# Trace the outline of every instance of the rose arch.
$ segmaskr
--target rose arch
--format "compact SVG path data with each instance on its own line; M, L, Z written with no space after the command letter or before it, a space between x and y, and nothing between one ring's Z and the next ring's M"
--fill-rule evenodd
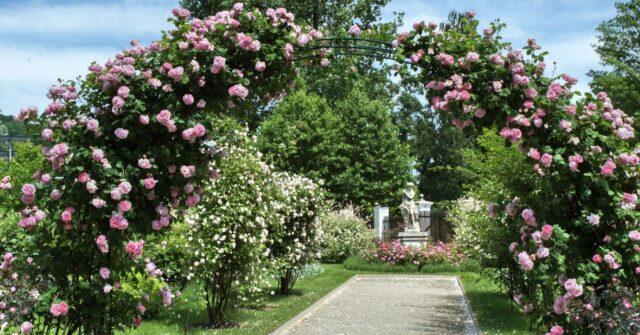
M296 53L323 36L321 32L296 25L292 14L281 8L262 12L237 5L204 20L190 19L188 10L174 9L174 29L163 34L163 39L144 47L135 42L103 65L91 64L88 75L78 82L62 82L51 87L48 96L52 101L40 116L35 108L22 109L19 117L40 130L49 167L35 176L35 182L22 186L21 227L28 231L39 252L35 255L5 255L3 269L14 267L42 277L53 289L51 295L41 298L46 308L38 309L41 328L55 323L68 333L108 333L131 326L141 312L136 306L143 298L133 287L121 288L118 283L134 267L156 272L144 259L144 236L165 231L171 227L173 210L197 205L202 194L201 181L225 172L211 169L208 163L223 153L217 149L220 117L236 115L283 96L295 87L296 66L316 64L328 66L333 56L331 45L315 48L313 57L295 62ZM398 72L418 74L432 107L455 115L454 123L461 129L496 128L504 138L530 157L531 173L545 187L521 191L520 196L505 204L489 204L494 220L521 228L509 247L514 260L508 267L514 285L509 288L515 299L534 319L559 332L559 325L574 333L586 333L594 329L607 330L611 322L623 322L636 312L640 258L636 185L638 159L633 144L633 119L614 107L605 93L581 95L571 89L577 80L568 75L546 77L544 55L532 39L524 49L513 49L498 36L503 26L495 22L481 32L471 12L455 27L440 29L434 24L417 23L391 43L397 62L404 64ZM173 295L166 286L161 292L167 304ZM114 285L110 294L105 294L105 284ZM348 34L361 35L356 26Z

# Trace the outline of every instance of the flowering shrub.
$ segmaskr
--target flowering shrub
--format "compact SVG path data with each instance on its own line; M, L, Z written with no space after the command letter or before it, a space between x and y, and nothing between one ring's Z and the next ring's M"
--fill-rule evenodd
M389 242L382 241L377 243L369 252L364 255L366 260L370 262L383 263L387 263L393 265L407 265L411 264L417 267L419 272L424 265L433 264L451 264L458 265L462 263L465 258L462 253L458 250L455 244L440 242L433 244L428 244L422 247L403 246L399 240L393 240Z
M192 261L188 276L195 278L203 284L210 323L214 326L224 325L225 311L231 298L243 292L242 287L247 293L258 292L268 270L269 256L267 249L271 225L280 225L279 213L274 210L278 191L273 182L273 173L268 165L262 162L258 153L250 144L245 135L238 133L241 143L222 148L227 156L214 167L223 171L219 178L208 181L204 187L205 199L193 210L188 212L186 220L189 227L187 234L188 243L186 256Z
M355 256L365 252L373 245L374 232L368 228L366 221L357 215L356 210L350 206L343 209L329 212L322 216L321 221L321 226L323 234L323 238L321 244L321 257L323 262L341 262L351 256Z
M202 199L201 181L220 172L208 170L208 163L217 152L211 123L222 113L241 116L243 110L283 95L297 74L291 63L295 51L293 46L302 34L308 40L320 34L314 31L307 32L293 22L293 16L284 9L260 11L245 9L242 4L235 4L232 10L220 12L204 20L189 20L189 11L182 9L173 10L175 29L164 33L162 40L143 46L135 42L103 65L92 64L86 77L78 82L61 82L48 90L51 101L40 117L34 107L23 109L17 118L35 124L45 143L44 154L48 167L36 175L35 181L15 188L22 190L22 219L18 224L30 232L40 248L35 260L44 275L51 277L54 300L66 301L65 317L56 311L58 327L84 333L111 333L118 329L129 327L139 321L136 296L115 286L133 266L144 266L144 239L147 234L164 229L170 225L169 207L194 206ZM102 267L110 269L109 280L103 279L98 272ZM103 290L106 282L113 290Z
M537 175L540 181L532 187L513 189L516 198L507 203L492 204L489 216L507 226L520 227L509 248L514 266L507 268L516 280L514 293L526 311L551 329L549 334L574 333L615 333L618 327L631 327L631 324L599 323L594 330L591 320L603 315L611 315L621 305L631 311L639 305L637 295L624 304L619 299L609 299L627 290L637 293L640 270L640 249L637 224L640 214L636 211L638 150L630 142L635 136L632 118L613 106L606 93L582 94L573 91L576 79L566 74L550 77L545 75L544 53L532 38L523 49L516 49L501 40L499 32L505 25L495 22L479 33L475 13L470 12L460 18L459 24L441 30L436 23L417 22L410 32L400 34L393 43L398 49L398 58L412 63L411 68L419 72L431 105L452 115L454 124L459 128L497 126L501 137L507 142L518 146L529 162L531 175Z
M272 225L270 233L272 242L269 249L274 262L273 266L276 274L279 278L279 293L288 294L300 275L305 265L318 258L320 244L322 237L319 218L322 214L324 203L323 191L312 180L296 175L291 175L287 173L280 173L275 176L275 182L278 192L279 200L274 204L280 216L280 224Z

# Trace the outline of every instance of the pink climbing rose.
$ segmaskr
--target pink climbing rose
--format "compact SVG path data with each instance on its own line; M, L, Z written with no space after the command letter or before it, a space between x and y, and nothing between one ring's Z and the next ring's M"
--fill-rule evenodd
M109 250L109 248L107 239L105 235L99 235L96 240L96 243L99 249L102 253L107 253Z
M129 241L126 245L125 249L128 254L133 258L137 258L141 256L143 251L144 241L142 240L138 240L140 241Z
M68 311L68 306L66 302L62 301L60 303L56 303L52 304L50 308L50 312L54 317L58 317L67 315Z
M238 84L231 86L228 91L229 95L233 97L235 96L244 99L246 98L248 94L248 90L242 85L241 84Z

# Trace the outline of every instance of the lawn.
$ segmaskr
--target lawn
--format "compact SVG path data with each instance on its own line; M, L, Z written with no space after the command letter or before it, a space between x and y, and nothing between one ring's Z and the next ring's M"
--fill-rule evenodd
M156 320L145 320L140 328L126 333L134 335L213 334L267 334L309 306L357 273L401 272L408 273L412 272L410 268L395 269L370 267L366 269L353 270L354 262L344 264L324 264L324 273L301 280L295 287L292 296L282 296L276 295L269 298L265 307L258 309L246 308L230 311L228 315L230 322L235 323L236 327L212 330L193 327L185 328L185 325L201 324L207 320L203 310L204 306L198 306L198 292L188 288L181 299L183 303L175 306L172 310L165 312ZM516 334L529 335L527 322L523 315L511 306L507 298L499 290L497 286L477 273L456 271L454 267L432 268L420 272L454 274L460 277L483 334ZM193 309L200 310L194 314L188 311Z

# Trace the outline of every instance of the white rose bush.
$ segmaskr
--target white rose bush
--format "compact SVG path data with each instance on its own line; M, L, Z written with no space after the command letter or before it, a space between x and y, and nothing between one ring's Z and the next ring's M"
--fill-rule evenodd
M306 265L319 258L320 246L322 239L320 219L324 212L326 207L323 190L310 179L297 175L286 173L278 173L275 177L275 183L279 194L280 200L276 202L276 209L280 214L280 223L273 227L269 251L272 258L274 272L279 282L279 294L289 294Z

